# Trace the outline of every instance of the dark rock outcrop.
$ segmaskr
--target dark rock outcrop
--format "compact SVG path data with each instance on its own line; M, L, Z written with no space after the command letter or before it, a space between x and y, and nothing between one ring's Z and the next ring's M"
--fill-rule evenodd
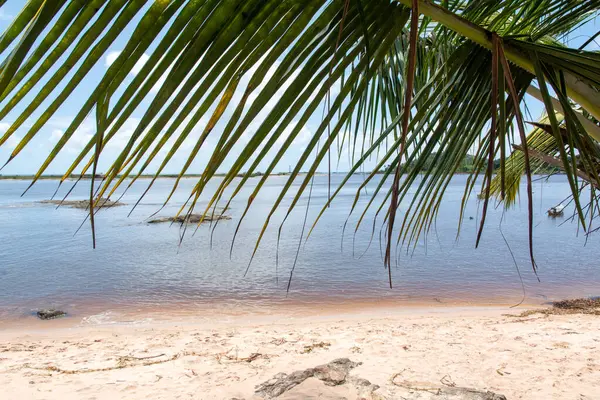
M43 309L38 311L37 311L36 315L41 319L43 320L47 320L54 319L66 316L66 312L58 310L52 309Z
M192 214L188 217L189 216L182 215L175 217L164 217L153 219L146 222L150 224L172 222L181 224L185 222L191 224L197 224L202 220L202 223L211 222L222 220L228 220L232 218L227 215L223 215L215 213L214 215L206 215L203 220L202 219L202 214Z
M51 204L63 207L67 207L81 209L89 209L90 204L89 199L84 200L43 200L39 203L46 204ZM106 198L100 198L95 207L96 208L109 208L113 207L122 206L126 204L117 201L113 201Z

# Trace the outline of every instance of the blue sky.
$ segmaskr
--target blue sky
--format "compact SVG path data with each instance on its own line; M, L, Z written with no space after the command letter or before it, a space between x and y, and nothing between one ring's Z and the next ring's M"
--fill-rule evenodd
M143 14L143 10L121 34L90 72L84 81L54 115L31 143L22 151L20 155L4 168L0 173L5 174L31 174L35 173L98 82L111 63L116 59L119 51L123 49L136 23ZM92 115L86 119L66 146L66 150L51 164L45 173L52 174L62 174L95 132L95 122ZM109 143L102 155L99 171L104 171L126 143L143 114L143 109L150 103L147 98L142 105L125 124L115 139ZM320 123L320 112L316 112L303 129L290 150L277 166L275 171L288 171L289 164L293 166L305 147L307 142ZM0 163L4 163L14 147L54 97L50 96L34 114L0 150ZM163 173L178 173L208 119L208 114L184 143L181 155L167 166ZM225 125L221 122L217 126L213 135L209 137L205 147L194 162L188 172L197 173L202 171L215 144L219 132ZM0 10L0 29L4 30L18 13L23 4L23 0L9 0ZM595 21L591 21L573 33L569 39L569 45L578 46L599 29ZM242 139L242 143L234 150L221 169L225 169L231 164L244 141L248 139L252 132L275 104L277 97L276 95ZM6 131L10 125L34 96L30 93L9 115L0 122L0 134ZM542 113L542 105L537 101L528 98L527 103L532 118L536 118ZM345 171L349 169L348 157L343 155L336 170ZM141 67L141 63L132 72L125 83L130 82ZM596 42L586 48L595 51L600 48ZM153 172L156 168L155 162L149 171ZM322 164L320 170L326 170L326 164ZM366 168L372 167L375 162L370 162ZM259 170L264 170L266 165L261 165ZM237 99L241 95L238 88ZM45 77L42 84L49 78ZM63 80L62 87L67 80ZM6 52L1 56L6 57Z

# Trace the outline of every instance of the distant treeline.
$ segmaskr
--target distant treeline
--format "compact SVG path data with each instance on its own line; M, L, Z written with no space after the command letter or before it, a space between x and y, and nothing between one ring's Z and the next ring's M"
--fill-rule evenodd
M32 180L35 175L4 175L0 174L0 180ZM85 174L82 176L78 174L71 174L68 179L76 180L78 179L89 180L92 178L92 174ZM63 175L42 175L37 179L44 180L59 180L63 178ZM241 173L236 175L236 177L259 177L265 175L260 172L255 172L251 174ZM178 178L179 174L162 174L157 177L160 178ZM184 178L200 178L203 174L188 174L181 176ZM156 175L150 174L145 174L138 177L142 179L152 179ZM286 172L276 173L270 175L274 176L285 176L290 174ZM98 173L95 177L96 180L101 180L105 178L105 176ZM213 175L217 177L223 177L227 174L219 173ZM121 177L119 174L117 178Z
M458 173L470 173L474 172L475 168L474 161L475 157L471 155L466 155L463 160L461 164L456 171ZM423 165L419 171L422 172L426 172L431 171L435 159L436 153L433 153L426 159ZM550 166L543 166L536 170L535 172L542 175L560 172L558 168ZM494 172L500 168L500 160L498 159L494 161ZM483 167L482 172L484 172L487 167L487 160ZM386 168L382 169L385 170Z
M475 170L474 161L474 156L468 154L463 160L456 173L471 173ZM32 175L4 175L0 174L0 180L31 180L35 177ZM432 170L436 154L434 153L428 157L419 172L427 172ZM544 166L534 172L542 175L560 172L560 169L550 166ZM88 180L92 178L92 174L86 174L82 176L78 174L71 174L68 179L75 180L79 179ZM260 177L264 175L262 172L255 172L250 174L243 172L235 176L239 178L244 177ZM63 175L43 175L37 179L44 180L58 180L62 179ZM157 178L178 178L178 174L162 174ZM185 174L182 178L200 178L203 174ZM270 173L270 176L290 176L289 172ZM141 179L150 179L154 178L154 174L145 174L138 177ZM500 169L500 160L494 160L494 170ZM98 173L94 179L99 180L104 179L104 175ZM216 173L214 177L224 177L226 173ZM332 172L332 174L337 174L346 175L348 172ZM382 173L386 170L388 166L384 166L378 173ZM323 175L327 172L319 172L314 175ZM304 175L306 172L300 172L300 175ZM487 164L482 168L485 170ZM120 174L117 178L121 178Z

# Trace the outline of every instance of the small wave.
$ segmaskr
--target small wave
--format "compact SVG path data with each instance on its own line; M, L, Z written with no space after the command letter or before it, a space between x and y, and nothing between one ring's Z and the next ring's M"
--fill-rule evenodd
M112 311L106 311L98 314L91 315L83 318L80 324L81 325L141 325L150 323L154 321L153 318L145 318L129 320L124 320L119 318L119 314Z
M81 325L97 325L114 324L118 322L114 317L115 313L111 311L108 311L89 316L82 318Z
M12 203L0 204L0 209L9 208L7 209L24 208L33 208L39 206L38 204L31 202L25 202L23 203Z

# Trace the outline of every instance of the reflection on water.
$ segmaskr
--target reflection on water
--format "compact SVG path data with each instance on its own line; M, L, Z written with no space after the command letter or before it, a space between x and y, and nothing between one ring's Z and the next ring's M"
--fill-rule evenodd
M301 203L286 221L278 244L277 232L291 199L276 213L245 276L255 243L270 208L288 177L271 177L242 224L230 255L231 241L251 187L238 196L231 205L231 220L219 222L213 233L211 248L211 227L203 224L193 236L189 230L180 246L178 225L144 223L145 219L159 208L174 183L172 179L160 179L129 218L130 206L99 211L96 219L98 247L93 251L88 223L74 236L85 215L85 211L35 203L51 196L56 189L57 181L40 181L23 197L19 197L29 182L0 180L0 318L29 314L34 309L50 306L64 308L72 314L84 316L111 310L187 309L218 304L230 311L240 307L262 309L265 305L318 304L357 301L468 303L515 303L521 300L521 283L510 253L499 231L502 211L491 206L480 248L474 249L479 210L475 197L468 204L460 237L456 239L458 214L466 177L457 175L449 186L434 230L413 249L398 249L398 265L393 268L394 289L389 289L380 251L379 232L381 221L377 222L374 232L371 218L354 235L354 225L360 212L350 218L342 244L342 229L362 178L356 175L326 212L307 242L302 244L290 292L286 293L287 282L298 246L306 202ZM505 214L502 229L520 267L529 302L539 303L562 297L599 295L600 275L594 251L599 238L592 236L586 246L584 235L577 236L577 225L561 219L548 219L544 212L569 194L566 178L559 176L535 185L535 251L539 268L540 283L532 272L528 257L526 202ZM315 178L309 218L311 222L327 199L327 176ZM185 178L171 204L161 211L160 215L172 216L187 198L196 180ZM149 181L139 181L125 195L121 201L133 205ZM84 181L72 194L72 199L85 198L89 189ZM359 208L367 202L367 196L359 201ZM334 184L343 178L333 175Z

